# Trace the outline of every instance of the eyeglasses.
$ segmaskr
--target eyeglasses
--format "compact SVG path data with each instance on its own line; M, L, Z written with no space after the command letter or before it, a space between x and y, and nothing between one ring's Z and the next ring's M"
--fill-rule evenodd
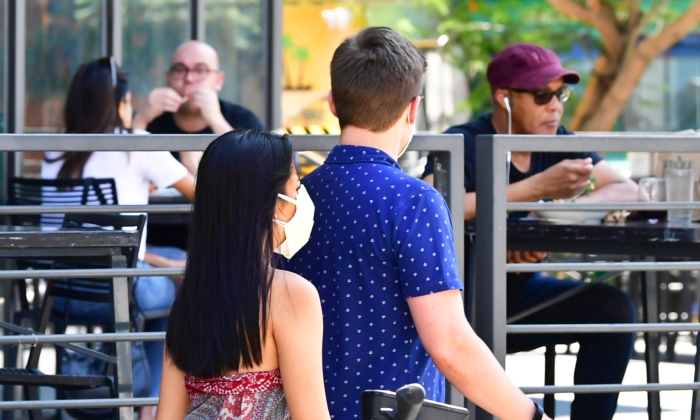
M563 86L557 90L545 89L539 89L533 90L513 88L507 88L510 90L515 92L532 94L534 98L534 102L538 105L544 105L549 104L555 95L562 104L566 102L570 97L573 89L567 86Z
M111 77L112 87L116 87L117 83L117 67L115 58L112 56L104 57L97 60L98 65L108 66L110 69L110 73Z
M191 69L182 64L177 63L171 66L168 73L174 79L183 80L187 77L188 73L192 74L195 81L201 80L208 75L213 72L217 72L220 70L214 70L209 68L205 66L197 66Z

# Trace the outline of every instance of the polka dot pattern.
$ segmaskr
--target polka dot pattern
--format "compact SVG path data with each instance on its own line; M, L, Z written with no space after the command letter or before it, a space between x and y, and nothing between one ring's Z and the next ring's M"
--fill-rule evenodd
M324 372L328 402L333 419L357 419L361 417L359 402L361 390L382 389L394 390L407 383L419 382L425 387L428 399L444 401L444 377L440 374L421 343L410 315L406 299L447 290L461 289L453 241L452 224L446 203L441 195L426 183L405 174L392 158L378 149L343 145L334 147L324 165L302 180L316 207L315 224L309 242L285 267L312 281L319 290L324 314Z

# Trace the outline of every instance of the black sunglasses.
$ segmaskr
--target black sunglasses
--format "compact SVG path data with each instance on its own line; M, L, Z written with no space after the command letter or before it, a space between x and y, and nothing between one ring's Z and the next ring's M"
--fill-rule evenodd
M527 93L532 94L534 98L534 102L538 105L544 105L549 104L555 95L562 104L566 102L570 97L573 89L567 86L563 86L557 90L545 89L534 89L536 90L522 89L509 87L508 89L515 92L522 93Z
M108 57L104 57L97 60L97 63L100 65L109 66L111 78L112 86L116 88L117 82L117 68L116 61L112 55Z

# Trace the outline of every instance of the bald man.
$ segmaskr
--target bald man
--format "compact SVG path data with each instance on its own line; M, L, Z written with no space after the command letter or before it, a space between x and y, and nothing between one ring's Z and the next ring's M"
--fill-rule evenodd
M197 41L189 41L180 45L173 54L170 67L166 74L169 87L157 88L150 92L147 102L134 118L132 125L136 128L144 129L154 134L222 134L235 129L250 129L263 130L263 124L250 110L217 97L225 81L225 74L220 70L218 54L210 45ZM185 165L191 173L195 174L203 152L173 152L173 155Z

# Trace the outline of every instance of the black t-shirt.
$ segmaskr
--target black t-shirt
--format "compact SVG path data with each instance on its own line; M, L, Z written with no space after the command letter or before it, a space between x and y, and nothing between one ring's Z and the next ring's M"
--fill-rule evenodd
M476 192L476 137L481 134L490 135L497 134L492 122L492 114L488 113L478 119L462 125L450 127L445 134L464 134L464 182L465 192ZM594 165L603 160L598 153L569 153L547 152L532 152L530 169L527 173L520 172L511 162L510 171L510 185L542 172L562 161L568 159L580 159L591 158ZM431 151L422 177L434 173L435 164L432 152ZM465 236L465 264L466 272L469 272L469 256L471 245L469 238ZM508 280L515 280L526 281L533 276L528 273L521 274L509 273ZM569 135L574 134L561 125L557 131L557 135ZM509 217L513 218L524 217L528 212L522 213L512 213Z
M464 134L464 180L465 192L476 192L476 137L481 134L488 135L493 135L497 134L491 120L492 114L490 113L468 123L451 127L444 133L449 134ZM594 166L603 159L596 153L570 153L548 152L532 152L530 171L525 173L521 172L511 163L510 172L510 185L542 172L562 161L568 159L584 159L590 157ZM430 152L423 176L434 173L434 156ZM561 125L557 131L557 135L569 135L574 134Z
M235 129L250 129L263 131L264 127L261 121L257 118L253 112L241 106L219 99L221 111L227 122ZM211 134L214 132L208 127L198 132L192 133L186 132L176 125L173 113L166 112L153 120L145 129L152 134ZM172 153L179 161L179 152L172 152Z

